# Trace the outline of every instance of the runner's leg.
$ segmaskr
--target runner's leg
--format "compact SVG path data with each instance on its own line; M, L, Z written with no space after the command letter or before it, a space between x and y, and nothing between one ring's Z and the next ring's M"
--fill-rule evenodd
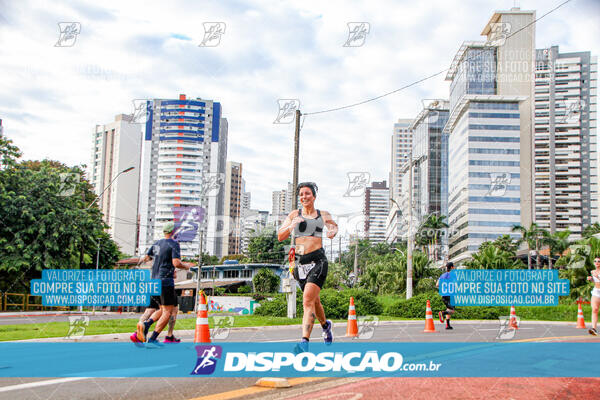
M600 297L592 296L591 295L592 316L591 320L592 322L592 328L597 330L598 313L600 306Z
M312 330L316 316L316 302L319 297L320 290L319 286L311 282L307 282L304 289L303 298L303 310L304 308L303 321L302 332L303 338L310 338Z
M172 313L170 317L168 325L169 325L168 331L167 335L170 337L173 337L173 332L176 322L177 316L179 309L177 304L174 308Z

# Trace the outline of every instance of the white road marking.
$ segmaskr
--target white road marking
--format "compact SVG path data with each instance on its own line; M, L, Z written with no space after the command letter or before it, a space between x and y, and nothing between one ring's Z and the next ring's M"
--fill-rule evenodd
M483 331L497 331L500 329L498 328L485 328L483 329L478 329L476 330ZM519 327L518 330L527 330L536 329L534 328L530 328L524 327L526 328Z
M48 380L32 382L28 383L9 386L0 387L0 392L6 392L16 390L30 389L31 388L49 385L59 384L86 379L90 379L87 377L73 377L71 378L64 378Z

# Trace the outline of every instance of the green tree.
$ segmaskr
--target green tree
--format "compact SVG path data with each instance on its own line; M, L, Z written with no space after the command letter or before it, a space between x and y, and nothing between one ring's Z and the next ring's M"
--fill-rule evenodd
M93 268L96 264L96 256L99 245L100 251L99 264L100 268L113 267L120 254L117 246L105 231L107 227L102 220L101 214L97 206L86 208L96 197L87 181L77 178L83 175L83 167L69 168L55 161L36 161L18 162L19 151L4 138L0 143L0 153L2 157L2 169L0 169L0 291L28 292L30 279L39 278L41 269L60 268Z
M280 282L280 278L273 272L268 268L261 268L255 275L253 278L254 292L261 293L273 293L278 291L279 286Z
M528 262L528 269L531 269L531 264L530 253L532 249L536 250L536 268L540 269L540 250L543 243L544 234L545 230L539 227L536 223L532 223L528 229L520 225L515 225L512 229L513 232L518 232L522 235L519 243L525 242L527 244L528 252L527 256Z
M511 269L520 268L524 266L522 262L514 257L514 255L493 245L487 245L480 248L478 252L472 254L470 259L466 260L464 263L465 266L472 269Z
M429 214L424 220L418 229L417 233L415 235L415 243L426 251L429 256L433 256L429 252L429 245L434 247L437 245L440 238L448 227L448 224L443 220L447 218L443 215Z
M488 246L493 246L503 251L510 253L514 258L518 249L519 245L517 241L513 240L511 236L507 234L499 236L495 241L487 241L482 243L479 248L480 251Z
M544 244L549 245L549 268L552 269L553 265L553 258L555 255L562 256L564 252L568 249L570 244L569 237L571 233L567 228L567 230L561 231L556 232L553 234L547 231L544 232Z
M290 240L289 238L282 242L278 242L277 233L273 228L268 228L254 234L250 238L248 246L247 256L251 263L277 263L279 264L287 262L287 254L285 254L285 246L290 244Z
M596 234L600 233L600 223L596 222L591 225L589 225L585 227L582 233L583 238L587 239L591 237Z
M582 239L570 245L568 253L560 257L556 263L556 267L560 269L559 276L563 279L569 279L570 283L570 298L574 299L581 298L589 299L591 289L593 288L593 283L587 281L587 277L594 268L593 262L594 258L600 256L600 239L593 237L586 239Z

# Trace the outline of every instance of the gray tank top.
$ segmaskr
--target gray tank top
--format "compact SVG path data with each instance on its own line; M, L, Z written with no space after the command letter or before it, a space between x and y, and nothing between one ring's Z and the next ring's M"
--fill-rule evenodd
M324 225L324 221L321 215L320 210L317 209L317 217L313 219L306 218L302 215L302 211L301 207L298 211L298 215L304 219L304 221L298 224L294 229L294 233L296 237L306 237L310 236L315 237L322 237L322 234Z

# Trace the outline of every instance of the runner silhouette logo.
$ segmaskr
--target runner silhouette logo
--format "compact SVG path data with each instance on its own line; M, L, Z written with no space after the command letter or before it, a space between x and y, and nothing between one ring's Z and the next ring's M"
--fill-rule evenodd
M196 351L198 355L198 359L196 365L194 369L191 373L191 375L209 375L214 373L217 363L217 359L220 359L222 355L222 350L221 346L202 345L204 346L195 346Z

